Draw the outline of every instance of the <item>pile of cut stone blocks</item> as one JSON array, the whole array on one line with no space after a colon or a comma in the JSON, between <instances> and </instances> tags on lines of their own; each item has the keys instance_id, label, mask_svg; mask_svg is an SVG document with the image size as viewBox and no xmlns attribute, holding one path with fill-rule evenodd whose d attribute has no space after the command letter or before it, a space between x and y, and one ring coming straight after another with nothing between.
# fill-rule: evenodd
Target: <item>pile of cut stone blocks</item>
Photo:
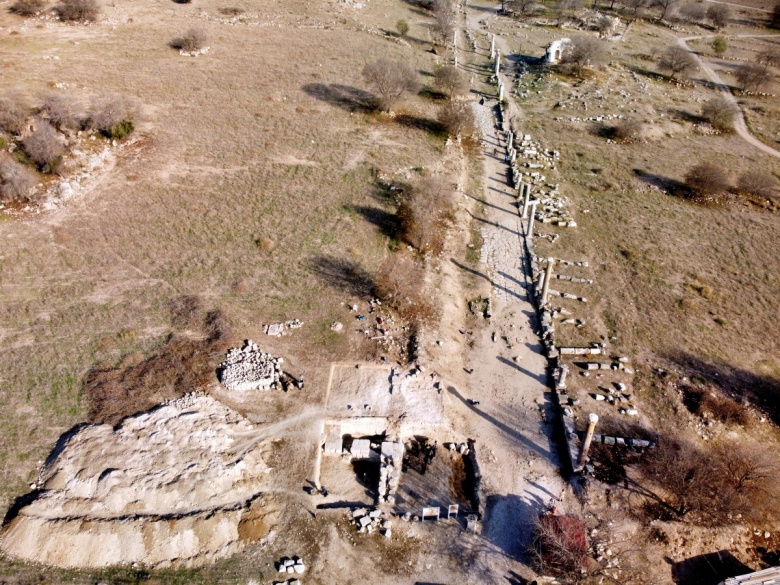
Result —
<instances>
[{"instance_id":1,"label":"pile of cut stone blocks","mask_svg":"<svg viewBox=\"0 0 780 585\"><path fill-rule=\"evenodd\" d=\"M217 372L219 381L228 389L232 391L244 391L273 388L279 387L279 381L282 374L282 367L283 359L261 351L255 343L247 339L242 347L229 349L225 359L220 365Z\"/></svg>"},{"instance_id":2,"label":"pile of cut stone blocks","mask_svg":"<svg viewBox=\"0 0 780 585\"><path fill-rule=\"evenodd\" d=\"M350 520L356 526L359 533L373 534L377 530L387 538L391 538L392 534L392 527L389 519L384 517L384 513L380 510L372 510L368 508L360 508L353 510L350 514Z\"/></svg>"}]
</instances>

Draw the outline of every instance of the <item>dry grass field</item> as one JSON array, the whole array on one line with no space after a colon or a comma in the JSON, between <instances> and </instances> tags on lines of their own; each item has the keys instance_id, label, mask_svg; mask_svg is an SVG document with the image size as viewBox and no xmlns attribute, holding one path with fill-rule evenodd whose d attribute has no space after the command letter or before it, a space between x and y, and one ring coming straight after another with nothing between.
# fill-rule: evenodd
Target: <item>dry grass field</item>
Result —
<instances>
[{"instance_id":1,"label":"dry grass field","mask_svg":"<svg viewBox=\"0 0 780 585\"><path fill-rule=\"evenodd\" d=\"M201 297L205 309L220 308L226 313L236 336L261 339L261 324L298 317L306 323L297 336L273 342L294 368L316 384L320 365L361 347L355 335L337 336L328 329L332 321L354 319L343 303L357 300L342 266L354 263L371 273L387 253L388 239L377 224L387 205L376 183L377 171L403 180L434 170L444 149L443 138L409 125L436 116L431 102L415 96L400 104L407 116L395 121L364 113L367 94L360 73L365 63L382 56L407 61L424 71L432 71L433 56L385 37L377 27L391 28L403 16L412 21L410 36L421 36L420 18L400 3L389 16L372 8L361 13L341 3L277 2L242 2L243 15L228 18L219 12L229 5L218 2L183 4L154 0L103 5L98 24L67 25L45 19L26 20L8 13L9 1L0 2L1 67L4 90L10 84L31 98L57 84L82 100L113 91L138 98L144 112L133 141L117 158L115 166L93 176L76 199L54 211L18 217L3 216L0 273L0 380L3 407L0 419L1 504L4 509L34 481L37 468L60 433L84 419L87 408L81 388L82 377L95 363L114 364L131 351L149 354L173 329L168 308L171 299L185 293ZM206 31L210 53L194 58L181 56L167 44L192 26ZM271 251L261 238L273 240Z\"/></svg>"},{"instance_id":2,"label":"dry grass field","mask_svg":"<svg viewBox=\"0 0 780 585\"><path fill-rule=\"evenodd\" d=\"M371 0L358 9L354 2L281 0L104 3L98 23L71 26L41 18L25 20L8 12L11 0L0 0L0 77L31 98L55 86L84 101L113 92L135 97L144 109L135 133L110 165L93 173L76 198L50 212L0 215L0 471L0 504L4 510L27 489L58 436L88 416L81 380L94 365L113 366L153 355L173 330L198 338L200 331L171 323L170 301L182 295L198 295L205 309L224 310L237 339L252 338L287 360L290 370L306 376L307 386L324 387L331 360L375 358L347 307L366 297L355 276L373 275L397 242L387 228L392 205L377 177L403 182L438 174L454 184L456 171L468 168L464 192L480 194L479 163L459 161L433 123L439 103L424 93L403 98L393 118L372 111L361 69L380 57L402 60L428 75L440 59L429 50L431 17L410 2ZM764 154L733 134L712 135L699 119L702 104L716 94L700 71L679 87L661 76L652 56L682 36L710 35L712 31L689 24L676 32L638 19L621 41L610 44L610 65L580 80L556 73L529 73L519 79L515 127L561 153L558 168L547 179L561 184L579 227L565 232L555 245L537 244L538 255L589 261L595 284L561 286L589 297L586 306L562 303L588 322L582 329L559 329L559 338L574 345L606 340L613 355L630 355L637 372L633 389L643 397L641 422L651 430L696 436L695 420L655 367L673 371L673 377L717 382L731 396L757 403L780 425L780 321L775 317L780 289L777 200L762 206L735 198L723 207L700 207L675 195L687 170L696 162L715 161L733 177L758 168L780 177L780 160ZM354 551L319 549L353 539L346 521L313 522L305 507L295 507L277 527L310 557L361 558L388 578L404 576L468 565L479 544L438 551L428 542L411 551L405 539L386 552L368 541L353 543ZM93 573L46 570L0 558L0 577L11 582L243 582L276 577L267 560L290 552L278 541L202 569L148 572L133 567ZM511 56L540 57L547 42L571 33L496 16L494 4L480 0L469 5L512 50ZM734 67L778 40L740 36L767 33L754 25L761 11L745 10L723 33L730 45L724 58L715 60L705 39L690 44L731 83ZM739 96L750 130L767 145L780 147L780 102L776 96ZM607 142L598 123L568 119L619 113L642 122L644 138L630 145ZM723 427L717 437L779 444L777 427L757 422L762 414L751 411L748 428ZM209 53L195 57L182 56L167 44L194 26L205 31ZM282 339L264 337L262 324L300 317L305 327ZM481 243L478 222L472 222L462 260L475 266ZM292 450L301 460L268 462L293 477L305 473L301 446ZM467 55L465 68L473 73L472 87L487 89L479 56ZM320 396L303 394L294 408L280 399L266 406L278 414L318 402ZM411 25L405 41L390 34L401 17ZM572 394L586 393L585 380L573 375ZM726 542L736 530L715 534L706 544ZM438 542L454 542L447 528L436 528ZM336 320L346 323L346 335L329 330ZM604 427L623 428L617 416ZM769 10L772 3L756 1L755 7ZM486 288L477 277L462 281ZM676 551L676 542L656 554Z\"/></svg>"}]
</instances>

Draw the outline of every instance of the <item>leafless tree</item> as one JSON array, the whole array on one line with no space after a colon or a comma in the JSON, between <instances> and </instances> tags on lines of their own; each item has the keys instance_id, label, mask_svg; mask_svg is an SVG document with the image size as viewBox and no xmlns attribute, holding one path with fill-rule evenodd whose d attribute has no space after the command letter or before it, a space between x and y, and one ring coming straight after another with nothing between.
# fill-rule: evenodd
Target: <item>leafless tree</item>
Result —
<instances>
[{"instance_id":1,"label":"leafless tree","mask_svg":"<svg viewBox=\"0 0 780 585\"><path fill-rule=\"evenodd\" d=\"M365 66L362 73L365 80L378 93L380 106L384 111L389 111L405 92L416 92L420 86L419 74L409 63L381 59Z\"/></svg>"},{"instance_id":2,"label":"leafless tree","mask_svg":"<svg viewBox=\"0 0 780 585\"><path fill-rule=\"evenodd\" d=\"M436 255L442 250L445 230L452 217L452 201L451 192L443 182L435 179L427 179L413 186L403 194L398 209L397 214L401 229L401 236L404 242L412 246L421 253Z\"/></svg>"},{"instance_id":3,"label":"leafless tree","mask_svg":"<svg viewBox=\"0 0 780 585\"><path fill-rule=\"evenodd\" d=\"M434 81L436 86L448 93L451 100L463 93L468 87L463 75L457 67L450 65L445 65L436 68L434 71Z\"/></svg>"},{"instance_id":4,"label":"leafless tree","mask_svg":"<svg viewBox=\"0 0 780 585\"><path fill-rule=\"evenodd\" d=\"M678 45L671 45L660 54L658 61L659 67L663 70L670 72L670 79L674 79L679 75L688 75L699 68L696 61L689 51Z\"/></svg>"},{"instance_id":5,"label":"leafless tree","mask_svg":"<svg viewBox=\"0 0 780 585\"><path fill-rule=\"evenodd\" d=\"M739 66L735 74L735 78L739 87L743 91L759 91L766 87L772 79L771 71L764 64L758 63L746 63Z\"/></svg>"},{"instance_id":6,"label":"leafless tree","mask_svg":"<svg viewBox=\"0 0 780 585\"><path fill-rule=\"evenodd\" d=\"M729 100L724 97L716 97L707 101L702 107L702 116L707 119L713 128L722 132L731 132L734 128L734 121L738 111L736 106Z\"/></svg>"},{"instance_id":7,"label":"leafless tree","mask_svg":"<svg viewBox=\"0 0 780 585\"><path fill-rule=\"evenodd\" d=\"M702 5L695 2L690 2L680 7L678 11L680 16L686 21L690 23L700 23L706 17L706 10Z\"/></svg>"},{"instance_id":8,"label":"leafless tree","mask_svg":"<svg viewBox=\"0 0 780 585\"><path fill-rule=\"evenodd\" d=\"M559 0L553 9L556 15L557 24L560 28L567 20L569 20L574 12L582 8L582 4L581 0Z\"/></svg>"},{"instance_id":9,"label":"leafless tree","mask_svg":"<svg viewBox=\"0 0 780 585\"><path fill-rule=\"evenodd\" d=\"M46 0L18 0L10 6L9 11L20 16L33 16L43 11L46 7Z\"/></svg>"},{"instance_id":10,"label":"leafless tree","mask_svg":"<svg viewBox=\"0 0 780 585\"><path fill-rule=\"evenodd\" d=\"M29 194L36 181L36 177L34 173L26 167L14 159L6 153L0 153L0 200L5 202L18 201L24 201L29 199Z\"/></svg>"},{"instance_id":11,"label":"leafless tree","mask_svg":"<svg viewBox=\"0 0 780 585\"><path fill-rule=\"evenodd\" d=\"M50 123L61 129L76 129L80 128L83 122L83 117L78 103L70 96L66 94L58 92L48 92L41 95L41 105L39 109L40 113L45 114Z\"/></svg>"},{"instance_id":12,"label":"leafless tree","mask_svg":"<svg viewBox=\"0 0 780 585\"><path fill-rule=\"evenodd\" d=\"M190 28L184 36L173 39L170 43L170 46L175 49L189 52L201 50L207 42L207 35L202 29L194 28Z\"/></svg>"},{"instance_id":13,"label":"leafless tree","mask_svg":"<svg viewBox=\"0 0 780 585\"><path fill-rule=\"evenodd\" d=\"M91 106L88 118L88 125L108 137L121 139L133 131L135 122L139 114L139 105L135 99L119 94L114 94L95 101Z\"/></svg>"},{"instance_id":14,"label":"leafless tree","mask_svg":"<svg viewBox=\"0 0 780 585\"><path fill-rule=\"evenodd\" d=\"M610 16L606 15L601 15L597 20L596 24L596 28L602 37L607 36L613 29L614 25L614 21Z\"/></svg>"},{"instance_id":15,"label":"leafless tree","mask_svg":"<svg viewBox=\"0 0 780 585\"><path fill-rule=\"evenodd\" d=\"M661 21L668 15L676 8L680 1L681 0L651 0L651 6L659 9L659 14L656 21Z\"/></svg>"},{"instance_id":16,"label":"leafless tree","mask_svg":"<svg viewBox=\"0 0 780 585\"><path fill-rule=\"evenodd\" d=\"M629 10L631 14L633 19L636 19L638 15L640 9L648 6L648 0L621 0L621 3Z\"/></svg>"},{"instance_id":17,"label":"leafless tree","mask_svg":"<svg viewBox=\"0 0 780 585\"><path fill-rule=\"evenodd\" d=\"M701 204L718 204L723 202L723 198L730 186L729 178L722 165L709 162L705 162L694 165L685 175L685 184L690 190L690 199Z\"/></svg>"},{"instance_id":18,"label":"leafless tree","mask_svg":"<svg viewBox=\"0 0 780 585\"><path fill-rule=\"evenodd\" d=\"M737 181L737 188L741 193L759 196L769 198L775 194L777 186L777 182L773 175L767 171L757 170L751 170L740 175Z\"/></svg>"},{"instance_id":19,"label":"leafless tree","mask_svg":"<svg viewBox=\"0 0 780 585\"><path fill-rule=\"evenodd\" d=\"M717 29L721 29L725 27L732 15L731 9L726 4L713 4L708 8L706 13L707 17Z\"/></svg>"},{"instance_id":20,"label":"leafless tree","mask_svg":"<svg viewBox=\"0 0 780 585\"><path fill-rule=\"evenodd\" d=\"M13 134L17 134L21 132L30 114L30 107L28 102L20 92L16 91L10 91L0 96L0 130Z\"/></svg>"},{"instance_id":21,"label":"leafless tree","mask_svg":"<svg viewBox=\"0 0 780 585\"><path fill-rule=\"evenodd\" d=\"M584 69L598 67L606 61L608 53L604 42L591 37L580 37L572 40L572 43L566 46L561 59L561 63L570 68L575 75L581 77Z\"/></svg>"},{"instance_id":22,"label":"leafless tree","mask_svg":"<svg viewBox=\"0 0 780 585\"><path fill-rule=\"evenodd\" d=\"M438 38L441 43L445 45L453 39L454 34L457 23L456 17L451 6L448 2L437 2L434 8L434 16L435 22L432 28L434 35Z\"/></svg>"},{"instance_id":23,"label":"leafless tree","mask_svg":"<svg viewBox=\"0 0 780 585\"><path fill-rule=\"evenodd\" d=\"M61 0L60 4L54 7L55 12L62 21L96 21L100 12L100 8L96 0Z\"/></svg>"},{"instance_id":24,"label":"leafless tree","mask_svg":"<svg viewBox=\"0 0 780 585\"><path fill-rule=\"evenodd\" d=\"M458 138L469 135L473 135L476 131L476 126L474 112L469 103L459 102L452 102L440 108L437 119L449 134Z\"/></svg>"},{"instance_id":25,"label":"leafless tree","mask_svg":"<svg viewBox=\"0 0 780 585\"><path fill-rule=\"evenodd\" d=\"M43 172L55 172L60 164L62 156L65 152L65 148L59 135L54 127L49 123L43 120L38 119L35 124L35 130L21 142L27 154L39 167Z\"/></svg>"}]
</instances>

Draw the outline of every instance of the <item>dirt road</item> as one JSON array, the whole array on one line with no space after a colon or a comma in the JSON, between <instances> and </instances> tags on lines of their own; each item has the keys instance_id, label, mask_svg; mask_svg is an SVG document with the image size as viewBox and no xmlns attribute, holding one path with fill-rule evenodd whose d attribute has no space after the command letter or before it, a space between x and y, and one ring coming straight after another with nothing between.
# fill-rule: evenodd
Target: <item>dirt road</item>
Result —
<instances>
[{"instance_id":1,"label":"dirt road","mask_svg":"<svg viewBox=\"0 0 780 585\"><path fill-rule=\"evenodd\" d=\"M692 40L712 37L716 35L707 35L678 38L677 41L678 45L689 51L696 60L698 64L707 75L712 82L719 86L720 90L724 97L732 103L737 108L738 114L735 121L735 130L740 137L753 146L770 155L780 158L780 151L774 149L760 141L750 134L747 127L743 113L736 99L730 90L728 84L725 83L715 70L688 47L687 42ZM778 35L740 35L740 38L749 37L769 37Z\"/></svg>"},{"instance_id":2,"label":"dirt road","mask_svg":"<svg viewBox=\"0 0 780 585\"><path fill-rule=\"evenodd\" d=\"M464 205L479 228L483 242L479 264L458 267L490 285L492 317L474 331L470 346L464 353L467 375L453 377L463 382L449 388L449 410L476 442L483 479L482 492L486 509L481 531L482 545L476 555L477 562L469 567L469 582L505 583L519 577L531 579L535 576L527 565L534 524L540 512L564 493L565 485L558 472L560 465L553 437L553 408L547 386L546 361L535 328L535 311L529 297L530 281L524 269L521 221L513 191L507 183L509 167L504 158L506 145L503 136L496 128L494 109L496 102L494 98L483 105L473 104L483 137L484 186L480 195L467 195ZM485 12L467 8L467 24L477 40L478 54L488 60L489 40L477 24L477 19L485 20ZM501 40L497 38L497 46L503 51Z\"/></svg>"}]
</instances>

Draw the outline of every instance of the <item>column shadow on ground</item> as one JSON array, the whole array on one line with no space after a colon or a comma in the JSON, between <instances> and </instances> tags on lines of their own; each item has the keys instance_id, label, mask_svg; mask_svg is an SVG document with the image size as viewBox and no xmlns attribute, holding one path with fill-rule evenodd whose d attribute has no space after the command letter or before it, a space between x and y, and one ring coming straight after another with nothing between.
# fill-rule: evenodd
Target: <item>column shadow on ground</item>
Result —
<instances>
[{"instance_id":1,"label":"column shadow on ground","mask_svg":"<svg viewBox=\"0 0 780 585\"><path fill-rule=\"evenodd\" d=\"M490 283L495 289L500 290L520 300L526 300L521 295L516 292L496 283L483 273L479 271L464 265L456 260L452 258L449 260L459 268L483 279Z\"/></svg>"}]
</instances>

